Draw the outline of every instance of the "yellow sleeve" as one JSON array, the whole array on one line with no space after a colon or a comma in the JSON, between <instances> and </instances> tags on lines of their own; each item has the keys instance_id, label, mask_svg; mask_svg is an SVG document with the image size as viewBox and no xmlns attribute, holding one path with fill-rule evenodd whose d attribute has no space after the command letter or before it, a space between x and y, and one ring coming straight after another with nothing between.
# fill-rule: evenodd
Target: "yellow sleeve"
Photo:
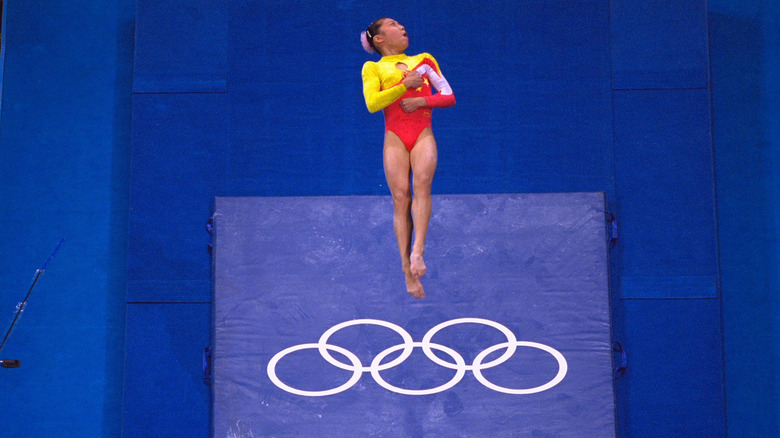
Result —
<instances>
[{"instance_id":1,"label":"yellow sleeve","mask_svg":"<svg viewBox=\"0 0 780 438\"><path fill-rule=\"evenodd\" d=\"M372 113L384 109L406 93L407 89L405 85L399 84L386 90L381 90L381 83L376 63L372 62L366 62L362 70L363 92L367 108Z\"/></svg>"}]
</instances>

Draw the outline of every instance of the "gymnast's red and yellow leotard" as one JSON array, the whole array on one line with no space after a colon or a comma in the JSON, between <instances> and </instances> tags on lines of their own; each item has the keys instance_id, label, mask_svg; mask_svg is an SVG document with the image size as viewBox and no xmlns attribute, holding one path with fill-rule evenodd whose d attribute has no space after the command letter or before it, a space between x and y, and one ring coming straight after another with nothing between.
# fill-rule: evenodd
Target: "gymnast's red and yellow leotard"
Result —
<instances>
[{"instance_id":1,"label":"gymnast's red and yellow leotard","mask_svg":"<svg viewBox=\"0 0 780 438\"><path fill-rule=\"evenodd\" d=\"M400 55L384 56L377 62L366 62L362 68L363 92L368 109L371 113L384 109L386 130L395 133L403 142L408 150L411 151L423 129L431 127L432 107L448 107L455 104L455 97L449 84L441 73L437 62L430 54L424 53L415 56ZM424 97L427 105L408 114L403 110L400 104L401 99L411 97ZM420 88L408 89L402 82L406 71L415 70L423 76L424 82ZM431 85L436 88L438 94L432 95Z\"/></svg>"}]
</instances>

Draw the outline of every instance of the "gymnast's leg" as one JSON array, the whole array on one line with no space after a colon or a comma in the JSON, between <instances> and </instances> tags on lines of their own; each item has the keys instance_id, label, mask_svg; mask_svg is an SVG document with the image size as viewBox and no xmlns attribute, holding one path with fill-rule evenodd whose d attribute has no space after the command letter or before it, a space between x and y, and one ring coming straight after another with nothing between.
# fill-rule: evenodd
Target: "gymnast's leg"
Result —
<instances>
[{"instance_id":1,"label":"gymnast's leg","mask_svg":"<svg viewBox=\"0 0 780 438\"><path fill-rule=\"evenodd\" d=\"M413 224L412 219L412 196L410 182L410 174L411 170L410 153L397 135L390 131L386 131L383 155L384 167L386 179L392 196L394 213L393 220L393 225L398 244L408 293L417 298L423 298L425 293L418 276L412 274L410 264L410 256Z\"/></svg>"},{"instance_id":2,"label":"gymnast's leg","mask_svg":"<svg viewBox=\"0 0 780 438\"><path fill-rule=\"evenodd\" d=\"M413 199L411 209L413 219L414 241L410 256L410 270L413 276L419 279L426 274L426 268L423 258L423 254L425 250L425 241L432 208L431 193L432 180L437 166L437 147L434 137L430 128L426 128L419 136L410 154L410 162L412 173Z\"/></svg>"}]
</instances>

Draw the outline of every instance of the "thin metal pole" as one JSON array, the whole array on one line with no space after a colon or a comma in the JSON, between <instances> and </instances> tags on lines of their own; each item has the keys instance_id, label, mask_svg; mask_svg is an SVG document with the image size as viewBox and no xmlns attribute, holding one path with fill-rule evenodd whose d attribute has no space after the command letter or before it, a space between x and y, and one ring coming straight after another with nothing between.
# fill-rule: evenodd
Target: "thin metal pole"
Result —
<instances>
[{"instance_id":1,"label":"thin metal pole","mask_svg":"<svg viewBox=\"0 0 780 438\"><path fill-rule=\"evenodd\" d=\"M36 271L31 285L24 299L18 307L13 320L0 346L0 352L2 350L21 315L33 290L41 276L44 272L49 263L57 252L65 240L63 237L59 242L42 267Z\"/></svg>"}]
</instances>

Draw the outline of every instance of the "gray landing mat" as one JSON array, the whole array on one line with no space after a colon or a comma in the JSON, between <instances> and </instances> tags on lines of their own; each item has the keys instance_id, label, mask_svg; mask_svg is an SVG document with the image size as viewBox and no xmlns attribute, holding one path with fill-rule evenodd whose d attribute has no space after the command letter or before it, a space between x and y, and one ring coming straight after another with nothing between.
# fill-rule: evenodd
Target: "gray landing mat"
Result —
<instances>
[{"instance_id":1,"label":"gray landing mat","mask_svg":"<svg viewBox=\"0 0 780 438\"><path fill-rule=\"evenodd\" d=\"M392 220L392 205L390 197L216 198L214 213L213 288L213 437L614 437L615 429L604 197L602 193L556 194L435 195L425 257L429 273L422 279L428 296L421 301L407 295Z\"/></svg>"}]
</instances>

